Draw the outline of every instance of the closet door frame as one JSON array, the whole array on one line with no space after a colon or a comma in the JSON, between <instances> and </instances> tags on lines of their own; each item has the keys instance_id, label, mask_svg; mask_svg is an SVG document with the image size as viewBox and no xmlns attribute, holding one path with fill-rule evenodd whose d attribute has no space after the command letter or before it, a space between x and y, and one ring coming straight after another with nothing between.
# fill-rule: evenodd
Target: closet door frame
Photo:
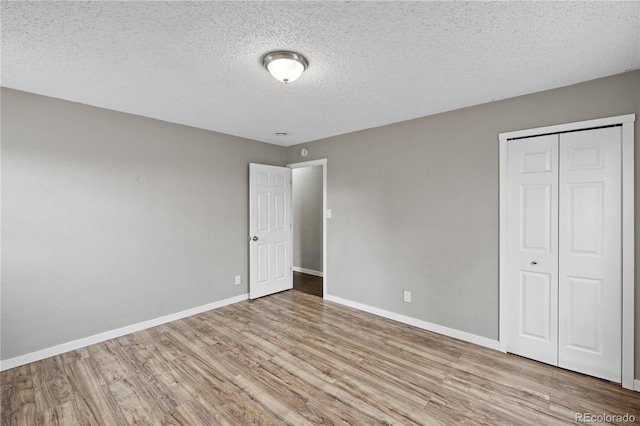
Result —
<instances>
[{"instance_id":1,"label":"closet door frame","mask_svg":"<svg viewBox=\"0 0 640 426\"><path fill-rule=\"evenodd\" d=\"M508 245L508 230L507 226L508 208L508 189L507 144L511 139L595 128L616 125L622 125L622 284L622 387L640 392L640 380L634 380L634 358L635 340L634 336L635 308L634 285L635 285L634 268L635 259L634 248L635 241L634 234L634 130L635 114L624 115L536 128L503 133L499 133L500 196L499 301L499 347L502 352L507 351L508 321L507 309Z\"/></svg>"}]
</instances>

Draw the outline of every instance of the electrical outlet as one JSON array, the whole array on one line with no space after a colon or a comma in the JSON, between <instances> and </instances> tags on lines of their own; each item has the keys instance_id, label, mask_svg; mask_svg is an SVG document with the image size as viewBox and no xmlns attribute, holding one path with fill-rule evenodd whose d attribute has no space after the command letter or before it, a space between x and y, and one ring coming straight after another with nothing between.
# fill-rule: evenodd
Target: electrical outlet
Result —
<instances>
[{"instance_id":1,"label":"electrical outlet","mask_svg":"<svg viewBox=\"0 0 640 426\"><path fill-rule=\"evenodd\" d=\"M405 290L404 293L404 302L410 303L411 301L411 292Z\"/></svg>"},{"instance_id":2,"label":"electrical outlet","mask_svg":"<svg viewBox=\"0 0 640 426\"><path fill-rule=\"evenodd\" d=\"M238 275L236 276L235 277L235 285L240 285L241 283L241 277L242 276Z\"/></svg>"}]
</instances>

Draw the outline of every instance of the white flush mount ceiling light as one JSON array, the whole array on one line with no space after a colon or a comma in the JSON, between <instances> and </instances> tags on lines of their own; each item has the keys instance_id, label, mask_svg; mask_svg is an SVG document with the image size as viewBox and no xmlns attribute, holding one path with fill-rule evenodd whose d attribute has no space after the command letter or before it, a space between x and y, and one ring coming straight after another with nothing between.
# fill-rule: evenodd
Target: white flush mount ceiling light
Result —
<instances>
[{"instance_id":1,"label":"white flush mount ceiling light","mask_svg":"<svg viewBox=\"0 0 640 426\"><path fill-rule=\"evenodd\" d=\"M297 53L289 51L276 51L268 53L264 56L262 61L264 66L274 78L285 83L292 82L299 78L301 74L305 71L308 66L308 63L305 57Z\"/></svg>"}]
</instances>

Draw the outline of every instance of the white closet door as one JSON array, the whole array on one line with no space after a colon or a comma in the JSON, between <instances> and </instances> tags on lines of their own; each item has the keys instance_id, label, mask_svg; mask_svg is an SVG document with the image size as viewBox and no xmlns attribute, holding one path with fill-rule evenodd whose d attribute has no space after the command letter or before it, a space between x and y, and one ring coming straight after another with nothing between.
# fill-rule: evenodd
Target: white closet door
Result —
<instances>
[{"instance_id":1,"label":"white closet door","mask_svg":"<svg viewBox=\"0 0 640 426\"><path fill-rule=\"evenodd\" d=\"M558 299L558 134L510 141L508 145L508 298L508 352L514 353L557 366L558 344L557 335Z\"/></svg>"},{"instance_id":2,"label":"white closet door","mask_svg":"<svg viewBox=\"0 0 640 426\"><path fill-rule=\"evenodd\" d=\"M621 127L599 129L560 134L559 248L559 328L558 366L617 382L621 381L621 138Z\"/></svg>"}]
</instances>

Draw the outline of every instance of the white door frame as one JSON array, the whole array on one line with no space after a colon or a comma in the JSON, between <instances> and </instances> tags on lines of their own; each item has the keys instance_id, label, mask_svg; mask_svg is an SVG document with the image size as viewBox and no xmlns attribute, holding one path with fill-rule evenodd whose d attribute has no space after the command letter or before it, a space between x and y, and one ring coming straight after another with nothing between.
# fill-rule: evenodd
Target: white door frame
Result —
<instances>
[{"instance_id":1,"label":"white door frame","mask_svg":"<svg viewBox=\"0 0 640 426\"><path fill-rule=\"evenodd\" d=\"M634 335L635 307L634 288L635 284L634 267L635 262L634 247L635 241L634 234L634 130L635 114L625 115L529 129L499 134L500 199L499 288L499 348L504 353L507 349L508 324L507 309L507 286L502 284L507 283L507 247L508 237L507 220L508 208L507 197L508 193L507 184L508 175L507 162L507 144L509 139L593 128L614 125L622 125L622 387L629 389L634 389L634 360L635 339ZM634 390L640 391L640 380Z\"/></svg>"},{"instance_id":2,"label":"white door frame","mask_svg":"<svg viewBox=\"0 0 640 426\"><path fill-rule=\"evenodd\" d=\"M323 298L326 298L328 293L327 254L327 158L323 159L313 160L302 162L286 164L285 166L293 169L317 166L322 166L322 179L323 193L322 197L323 219L323 231L322 235L323 243Z\"/></svg>"}]
</instances>

